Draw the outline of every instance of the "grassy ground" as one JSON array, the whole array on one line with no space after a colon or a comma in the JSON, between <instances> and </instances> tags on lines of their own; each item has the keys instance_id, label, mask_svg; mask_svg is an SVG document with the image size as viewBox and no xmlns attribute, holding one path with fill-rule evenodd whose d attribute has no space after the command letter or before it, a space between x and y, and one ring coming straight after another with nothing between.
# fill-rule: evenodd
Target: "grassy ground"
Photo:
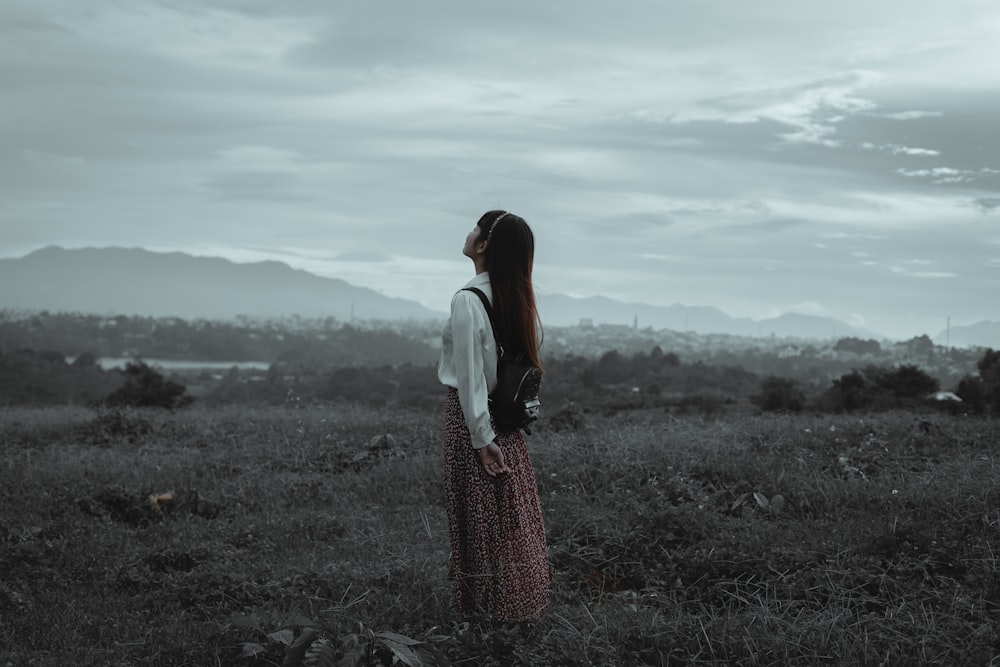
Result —
<instances>
[{"instance_id":1,"label":"grassy ground","mask_svg":"<svg viewBox=\"0 0 1000 667\"><path fill-rule=\"evenodd\" d=\"M1000 653L1000 589L996 550L1000 537L997 423L934 415L757 417L675 420L661 413L595 418L574 431L539 432L529 438L547 524L554 586L551 611L533 627L488 629L458 624L450 609L447 536L441 489L439 415L343 406L98 413L85 409L7 410L0 414L0 665L281 665L286 644L308 626L332 640L377 641L382 629L422 640L455 665L893 664L990 664Z\"/></svg>"}]
</instances>

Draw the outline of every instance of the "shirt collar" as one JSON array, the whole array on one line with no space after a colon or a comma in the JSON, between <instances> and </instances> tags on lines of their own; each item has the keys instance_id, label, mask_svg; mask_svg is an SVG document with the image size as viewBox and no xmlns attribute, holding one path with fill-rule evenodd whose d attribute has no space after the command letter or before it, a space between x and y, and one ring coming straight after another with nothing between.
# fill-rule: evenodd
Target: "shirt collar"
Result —
<instances>
[{"instance_id":1,"label":"shirt collar","mask_svg":"<svg viewBox=\"0 0 1000 667\"><path fill-rule=\"evenodd\" d=\"M490 285L490 281L488 272L484 272L478 274L463 287L477 287L486 285Z\"/></svg>"}]
</instances>

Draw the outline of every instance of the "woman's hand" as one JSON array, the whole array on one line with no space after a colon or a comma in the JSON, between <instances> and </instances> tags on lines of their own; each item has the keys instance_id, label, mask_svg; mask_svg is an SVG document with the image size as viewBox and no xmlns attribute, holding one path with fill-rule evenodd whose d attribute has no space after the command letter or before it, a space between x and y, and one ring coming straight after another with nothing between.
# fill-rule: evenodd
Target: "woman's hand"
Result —
<instances>
[{"instance_id":1,"label":"woman's hand","mask_svg":"<svg viewBox=\"0 0 1000 667\"><path fill-rule=\"evenodd\" d=\"M510 470L506 464L504 454L495 441L485 447L478 449L479 460L487 474L495 478L498 474L510 472Z\"/></svg>"}]
</instances>

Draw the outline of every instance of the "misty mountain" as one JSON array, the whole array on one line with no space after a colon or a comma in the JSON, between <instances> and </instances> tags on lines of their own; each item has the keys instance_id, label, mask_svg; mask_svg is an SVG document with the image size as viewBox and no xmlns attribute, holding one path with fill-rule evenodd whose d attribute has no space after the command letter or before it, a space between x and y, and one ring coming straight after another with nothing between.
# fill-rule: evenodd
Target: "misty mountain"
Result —
<instances>
[{"instance_id":1,"label":"misty mountain","mask_svg":"<svg viewBox=\"0 0 1000 667\"><path fill-rule=\"evenodd\" d=\"M339 320L362 319L396 320L409 319L444 319L447 315L409 300L388 297L370 289L356 286L339 279L321 277L279 262L236 263L220 258L196 257L182 253L159 253L136 248L68 249L50 246L16 259L0 259L0 309L13 309L226 320L237 316L317 318L331 316ZM661 306L617 301L604 297L577 298L552 294L538 294L539 310L545 324L552 326L572 326L589 319L594 325L613 324L685 331L697 333L825 339L845 337L882 338L879 334L852 327L834 319L791 313L765 320L732 317L715 307L679 305Z\"/></svg>"},{"instance_id":2,"label":"misty mountain","mask_svg":"<svg viewBox=\"0 0 1000 667\"><path fill-rule=\"evenodd\" d=\"M951 326L950 331L944 330L932 339L938 344L958 347L975 346L1000 349L1000 322L982 321L971 325Z\"/></svg>"},{"instance_id":3,"label":"misty mountain","mask_svg":"<svg viewBox=\"0 0 1000 667\"><path fill-rule=\"evenodd\" d=\"M307 318L333 317L339 320L362 319L435 319L447 316L412 301L384 296L371 289L358 287L338 279L322 277L272 261L240 264L219 258L194 257L183 253L158 253L136 248L64 249L52 245L17 259L0 259L0 308L155 316L173 316L188 319L231 319L241 315L256 317L283 317L297 315Z\"/></svg>"},{"instance_id":4,"label":"misty mountain","mask_svg":"<svg viewBox=\"0 0 1000 667\"><path fill-rule=\"evenodd\" d=\"M753 337L770 336L815 339L829 339L847 337L856 337L866 339L883 339L881 334L848 325L836 319L795 313L787 313L775 318L756 320L748 318L735 318L714 307L681 305L659 306L637 303L626 303L602 297L577 298L550 294L538 294L538 307L544 323L555 326L566 326L579 324L581 320L589 320L593 325L608 324L637 324L639 328L667 329L705 334L724 334Z\"/></svg>"}]
</instances>

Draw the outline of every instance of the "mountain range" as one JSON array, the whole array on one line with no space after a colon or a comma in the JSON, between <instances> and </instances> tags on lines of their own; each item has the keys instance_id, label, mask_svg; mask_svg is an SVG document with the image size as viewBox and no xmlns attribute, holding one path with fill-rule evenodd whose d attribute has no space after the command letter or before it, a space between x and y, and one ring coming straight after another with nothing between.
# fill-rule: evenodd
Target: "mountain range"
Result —
<instances>
[{"instance_id":1,"label":"mountain range","mask_svg":"<svg viewBox=\"0 0 1000 667\"><path fill-rule=\"evenodd\" d=\"M771 336L816 339L840 338L845 336L880 339L881 334L848 325L835 319L795 313L787 313L775 318L757 320L733 317L714 307L680 305L660 306L638 303L628 303L601 297L576 298L560 295L538 294L538 303L543 322L558 325L578 324L581 319L589 319L594 323L636 324L639 328L669 329L679 331L691 331L704 334L724 334L749 337Z\"/></svg>"},{"instance_id":2,"label":"mountain range","mask_svg":"<svg viewBox=\"0 0 1000 667\"><path fill-rule=\"evenodd\" d=\"M222 258L196 257L182 253L158 253L136 248L65 249L51 245L18 259L0 259L0 308L147 316L173 316L190 319L232 319L240 315L259 317L332 317L344 321L355 319L432 319L446 316L413 301L388 297L368 288L357 287L339 279L320 277L273 260L241 265Z\"/></svg>"},{"instance_id":3,"label":"mountain range","mask_svg":"<svg viewBox=\"0 0 1000 667\"><path fill-rule=\"evenodd\" d=\"M947 330L941 332L933 338L934 342L940 345L947 345L955 347L969 347L974 346L1000 349L1000 322L982 321L974 324L961 326L954 326Z\"/></svg>"},{"instance_id":4,"label":"mountain range","mask_svg":"<svg viewBox=\"0 0 1000 667\"><path fill-rule=\"evenodd\" d=\"M410 300L395 298L334 278L321 277L280 262L235 263L225 259L198 257L176 252L162 253L136 248L95 248L69 249L51 245L19 258L0 259L0 309L110 314L226 320L242 315L261 318L299 316L306 318L333 317L339 320L442 320L447 315ZM769 319L734 318L714 307L681 305L661 306L624 302L602 297L575 298L563 295L539 293L538 302L543 321L549 326L567 326L581 323L633 325L698 333L824 339L851 337L883 339L879 333L853 327L835 319L792 313ZM950 334L951 344L1000 345L1000 323L985 322L969 327L952 327Z\"/></svg>"}]
</instances>

